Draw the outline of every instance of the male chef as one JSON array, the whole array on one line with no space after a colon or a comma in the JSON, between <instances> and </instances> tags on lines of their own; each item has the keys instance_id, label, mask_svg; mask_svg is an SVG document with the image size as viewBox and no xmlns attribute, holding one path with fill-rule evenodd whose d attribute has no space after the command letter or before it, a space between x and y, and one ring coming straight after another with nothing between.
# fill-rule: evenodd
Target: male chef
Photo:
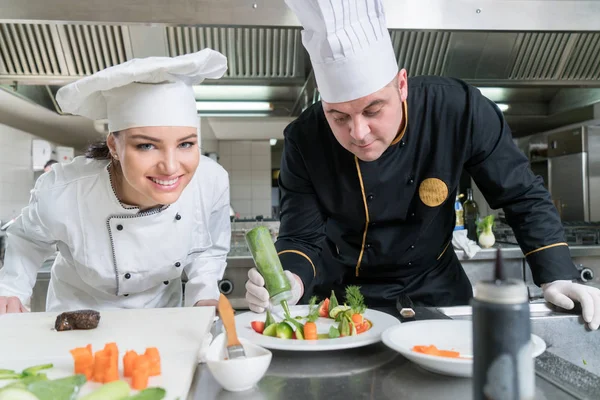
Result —
<instances>
[{"instance_id":1,"label":"male chef","mask_svg":"<svg viewBox=\"0 0 600 400\"><path fill-rule=\"evenodd\" d=\"M408 295L416 305L447 306L467 304L472 296L472 287L451 245L455 220L454 201L463 169L471 176L493 209L502 208L531 269L535 283L542 286L546 301L570 310L576 301L581 304L584 319L592 330L600 325L600 290L572 282L579 274L571 259L560 218L540 178L532 173L527 159L513 143L511 133L501 111L475 88L459 80L439 77L407 77L407 71L399 67L386 25L382 0L285 0L303 26L303 43L310 56L321 100L306 110L286 128L279 183L281 194L281 224L276 247L295 294L294 303L314 293L326 297L333 288L340 297L346 285L359 285L369 306L394 305L400 293ZM246 298L253 311L260 312L267 306L269 297L260 274L254 269L249 272Z\"/></svg>"}]
</instances>

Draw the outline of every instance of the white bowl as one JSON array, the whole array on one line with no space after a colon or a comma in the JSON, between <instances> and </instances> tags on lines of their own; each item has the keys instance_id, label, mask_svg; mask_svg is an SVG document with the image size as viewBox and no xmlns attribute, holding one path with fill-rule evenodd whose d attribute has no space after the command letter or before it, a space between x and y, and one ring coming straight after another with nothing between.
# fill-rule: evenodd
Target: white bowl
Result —
<instances>
[{"instance_id":1,"label":"white bowl","mask_svg":"<svg viewBox=\"0 0 600 400\"><path fill-rule=\"evenodd\" d=\"M262 347L256 345L241 337L240 341L247 357L228 360L225 360L226 354L225 346L226 342L226 334L219 334L210 345L206 353L206 363L209 369L216 380L224 389L234 392L244 391L253 388L256 383L260 381L266 372L270 364L272 357L272 353L268 350Z\"/></svg>"}]
</instances>

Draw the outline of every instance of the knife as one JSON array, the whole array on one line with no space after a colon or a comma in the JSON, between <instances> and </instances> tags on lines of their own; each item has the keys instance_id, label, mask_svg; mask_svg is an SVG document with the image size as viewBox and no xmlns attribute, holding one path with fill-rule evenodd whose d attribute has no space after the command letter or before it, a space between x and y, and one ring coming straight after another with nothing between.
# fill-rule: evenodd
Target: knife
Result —
<instances>
[{"instance_id":1,"label":"knife","mask_svg":"<svg viewBox=\"0 0 600 400\"><path fill-rule=\"evenodd\" d=\"M245 351L237 336L234 317L234 311L228 299L221 292L218 304L218 311L226 333L227 338L226 351L229 359L233 359L243 357L245 357Z\"/></svg>"}]
</instances>

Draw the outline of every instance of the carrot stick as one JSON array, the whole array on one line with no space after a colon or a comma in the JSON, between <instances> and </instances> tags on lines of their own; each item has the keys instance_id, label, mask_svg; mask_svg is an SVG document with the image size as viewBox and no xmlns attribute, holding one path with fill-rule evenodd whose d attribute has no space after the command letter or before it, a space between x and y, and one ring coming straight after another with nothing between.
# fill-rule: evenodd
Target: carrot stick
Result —
<instances>
[{"instance_id":1,"label":"carrot stick","mask_svg":"<svg viewBox=\"0 0 600 400\"><path fill-rule=\"evenodd\" d=\"M109 366L105 371L103 379L103 383L108 383L110 382L119 380L119 375L117 367L113 365L109 365Z\"/></svg>"},{"instance_id":2,"label":"carrot stick","mask_svg":"<svg viewBox=\"0 0 600 400\"><path fill-rule=\"evenodd\" d=\"M106 371L110 365L111 357L110 353L109 353L104 350L101 350L96 352L95 356L94 365L93 381L103 383Z\"/></svg>"},{"instance_id":3,"label":"carrot stick","mask_svg":"<svg viewBox=\"0 0 600 400\"><path fill-rule=\"evenodd\" d=\"M88 380L92 377L93 372L94 360L93 354L91 352L91 347L87 346L88 347L77 348L70 350L74 360L74 374L84 374Z\"/></svg>"},{"instance_id":4,"label":"carrot stick","mask_svg":"<svg viewBox=\"0 0 600 400\"><path fill-rule=\"evenodd\" d=\"M161 374L161 370L160 355L158 349L155 347L149 347L151 348L147 348L144 355L148 357L149 357L150 361L150 376L157 376Z\"/></svg>"},{"instance_id":5,"label":"carrot stick","mask_svg":"<svg viewBox=\"0 0 600 400\"><path fill-rule=\"evenodd\" d=\"M138 369L133 372L132 381L131 387L136 390L143 390L147 388L148 384L149 374L148 370L142 370Z\"/></svg>"},{"instance_id":6,"label":"carrot stick","mask_svg":"<svg viewBox=\"0 0 600 400\"><path fill-rule=\"evenodd\" d=\"M124 374L125 377L132 377L134 366L135 361L138 356L138 355L135 351L131 351L131 350L126 352L123 358L123 362Z\"/></svg>"},{"instance_id":7,"label":"carrot stick","mask_svg":"<svg viewBox=\"0 0 600 400\"><path fill-rule=\"evenodd\" d=\"M318 338L317 331L317 327L315 323L310 321L305 323L303 331L305 340L317 340Z\"/></svg>"},{"instance_id":8,"label":"carrot stick","mask_svg":"<svg viewBox=\"0 0 600 400\"><path fill-rule=\"evenodd\" d=\"M455 351L446 350L442 350L438 349L435 345L430 345L428 346L413 346L413 351L425 354L436 356L447 357L452 358L456 358L460 357L460 353Z\"/></svg>"},{"instance_id":9,"label":"carrot stick","mask_svg":"<svg viewBox=\"0 0 600 400\"><path fill-rule=\"evenodd\" d=\"M134 367L132 375L132 388L138 390L142 390L146 388L148 384L148 379L150 375L150 369L151 361L149 357L145 355L141 355L136 358L134 363Z\"/></svg>"}]
</instances>

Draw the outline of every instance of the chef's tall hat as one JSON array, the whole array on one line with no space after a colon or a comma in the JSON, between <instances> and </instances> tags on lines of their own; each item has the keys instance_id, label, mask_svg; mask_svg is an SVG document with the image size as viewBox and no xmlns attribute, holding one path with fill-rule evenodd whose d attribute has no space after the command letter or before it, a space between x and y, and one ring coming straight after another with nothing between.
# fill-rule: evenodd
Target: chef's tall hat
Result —
<instances>
[{"instance_id":1,"label":"chef's tall hat","mask_svg":"<svg viewBox=\"0 0 600 400\"><path fill-rule=\"evenodd\" d=\"M109 131L114 132L134 127L161 126L173 126L198 127L199 123L194 92L192 85L198 85L205 79L219 79L227 69L227 58L220 53L210 49L205 49L198 52L176 57L151 57L132 60L103 70L61 88L56 97L58 103L64 112L83 116L93 119L108 119Z\"/></svg>"},{"instance_id":2,"label":"chef's tall hat","mask_svg":"<svg viewBox=\"0 0 600 400\"><path fill-rule=\"evenodd\" d=\"M398 72L398 65L386 23L382 0L284 0L297 17L304 28L302 35L303 43L310 56L321 98L327 102L334 103L349 101L372 94L390 83Z\"/></svg>"}]
</instances>

